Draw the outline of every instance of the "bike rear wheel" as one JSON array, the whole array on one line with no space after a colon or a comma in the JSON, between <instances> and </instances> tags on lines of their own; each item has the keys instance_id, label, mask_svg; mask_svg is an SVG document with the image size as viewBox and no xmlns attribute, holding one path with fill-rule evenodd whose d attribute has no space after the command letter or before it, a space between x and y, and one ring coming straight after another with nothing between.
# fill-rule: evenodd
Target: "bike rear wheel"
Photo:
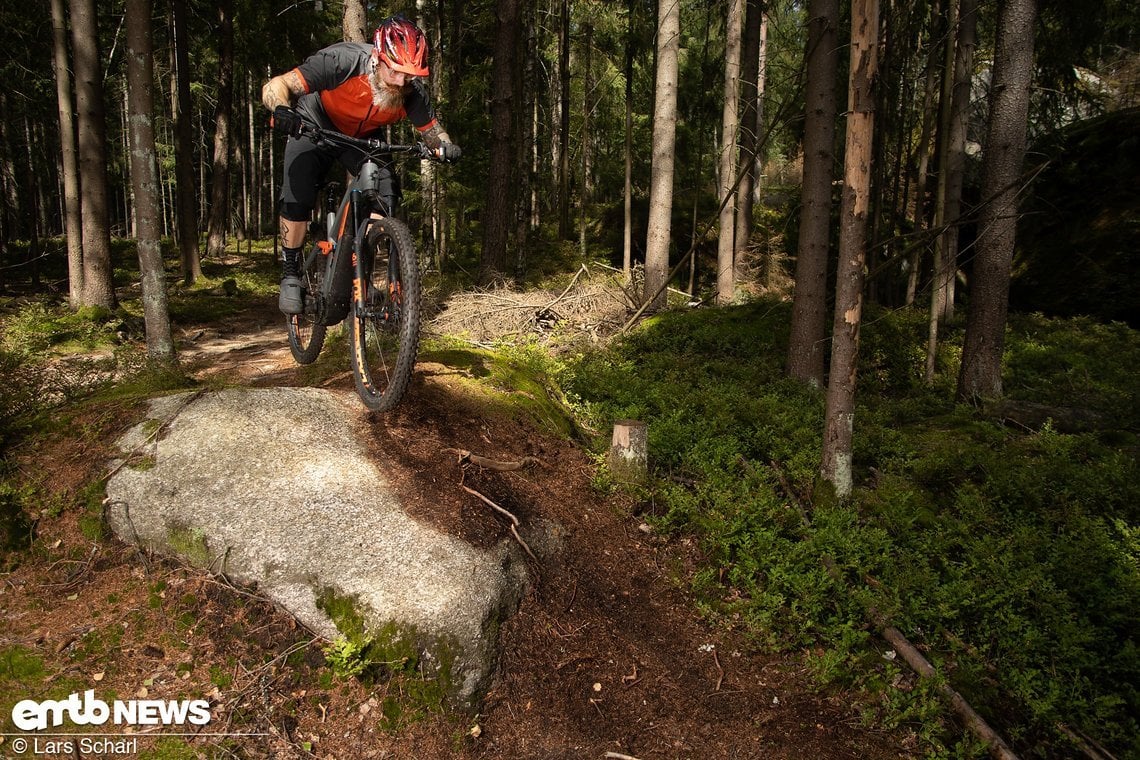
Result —
<instances>
[{"instance_id":1,"label":"bike rear wheel","mask_svg":"<svg viewBox=\"0 0 1140 760\"><path fill-rule=\"evenodd\" d=\"M354 289L356 296L352 327L352 365L358 393L366 407L375 411L389 411L400 402L411 380L418 348L421 313L421 286L419 268L411 233L403 222L389 217L373 222L361 251L366 279Z\"/></svg>"},{"instance_id":2,"label":"bike rear wheel","mask_svg":"<svg viewBox=\"0 0 1140 760\"><path fill-rule=\"evenodd\" d=\"M320 316L316 307L315 297L320 291L326 272L326 256L315 246L306 257L301 275L302 285L305 291L305 308L303 313L287 317L288 338L292 355L299 364L309 364L315 361L321 351L326 336L327 326L319 321Z\"/></svg>"}]
</instances>

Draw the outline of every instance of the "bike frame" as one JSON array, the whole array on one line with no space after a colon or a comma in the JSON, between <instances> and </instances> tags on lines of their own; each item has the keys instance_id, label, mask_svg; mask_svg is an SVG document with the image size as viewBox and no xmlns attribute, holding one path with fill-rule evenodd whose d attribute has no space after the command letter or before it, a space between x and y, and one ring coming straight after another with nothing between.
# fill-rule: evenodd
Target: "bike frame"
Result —
<instances>
[{"instance_id":1,"label":"bike frame","mask_svg":"<svg viewBox=\"0 0 1140 760\"><path fill-rule=\"evenodd\" d=\"M316 322L328 326L338 324L355 310L363 309L365 304L363 284L368 281L370 264L358 252L368 233L369 227L388 212L378 194L383 169L378 156L405 153L419 154L423 158L431 155L424 145L390 145L377 140L362 140L334 133L314 130L316 139L360 150L364 158L352 181L345 190L335 216L327 226L325 239L318 242L313 254L325 256L325 275L320 291L312 295L316 302L314 308ZM388 266L393 268L394 262L389 258Z\"/></svg>"},{"instance_id":2,"label":"bike frame","mask_svg":"<svg viewBox=\"0 0 1140 760\"><path fill-rule=\"evenodd\" d=\"M315 362L324 343L327 328L350 318L352 370L358 395L370 410L385 412L397 405L411 382L419 340L421 285L414 238L404 223L391 216L390 199L379 196L387 165L386 157L399 153L421 158L437 159L425 145L390 145L377 140L361 140L303 124L300 134L319 144L358 151L359 163L335 213L329 213L325 235L317 241L303 264L305 297L303 314L290 315L288 326L290 350L300 365Z\"/></svg>"}]
</instances>

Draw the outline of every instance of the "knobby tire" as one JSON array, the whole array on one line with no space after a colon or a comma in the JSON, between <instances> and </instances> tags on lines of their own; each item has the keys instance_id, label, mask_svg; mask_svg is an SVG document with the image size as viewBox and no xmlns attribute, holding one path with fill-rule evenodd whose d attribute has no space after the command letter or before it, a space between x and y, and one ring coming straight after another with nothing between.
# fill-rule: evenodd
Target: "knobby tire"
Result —
<instances>
[{"instance_id":1,"label":"knobby tire","mask_svg":"<svg viewBox=\"0 0 1140 760\"><path fill-rule=\"evenodd\" d=\"M352 321L352 365L357 391L365 406L374 411L387 412L400 402L410 383L418 349L421 314L421 286L419 268L412 235L404 223L396 219L384 218L372 224L362 251L367 281L354 286L355 303Z\"/></svg>"},{"instance_id":2,"label":"knobby tire","mask_svg":"<svg viewBox=\"0 0 1140 760\"><path fill-rule=\"evenodd\" d=\"M299 364L306 365L315 361L321 351L326 336L327 326L320 322L314 303L314 294L319 293L326 273L326 258L315 246L306 257L301 278L306 293L305 298L306 307L304 313L287 317L288 334L290 349L293 357Z\"/></svg>"}]
</instances>

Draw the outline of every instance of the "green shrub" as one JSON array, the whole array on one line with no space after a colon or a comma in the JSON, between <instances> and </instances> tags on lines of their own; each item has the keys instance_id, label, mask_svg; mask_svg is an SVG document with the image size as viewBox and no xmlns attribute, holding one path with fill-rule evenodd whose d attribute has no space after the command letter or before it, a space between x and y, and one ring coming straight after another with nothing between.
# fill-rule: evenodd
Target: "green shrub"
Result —
<instances>
[{"instance_id":1,"label":"green shrub","mask_svg":"<svg viewBox=\"0 0 1140 760\"><path fill-rule=\"evenodd\" d=\"M1051 756L1066 746L1056 727L1061 723L1081 730L1121 755L1140 756L1140 650L1140 470L1136 456L1138 333L1118 325L1024 317L1012 319L1007 342L1006 384L1013 398L1093 410L1119 430L1079 435L1001 427L978 410L952 403L961 331L952 324L938 361L940 380L930 389L924 382L926 323L922 313L868 311L861 356L855 438L856 492L844 505L811 504L823 425L823 395L782 379L787 313L785 305L762 302L741 307L660 316L607 350L579 357L561 377L569 397L602 434L615 419L630 417L647 421L659 527L697 536L707 562L693 580L704 610L725 621L737 621L760 647L777 650L823 647L811 666L824 679L879 691L886 723L924 720L922 735L931 754L978 756L976 743L930 726L933 692L926 685L907 693L892 688L894 666L870 648L867 613L872 606L923 648L945 677L1028 757Z\"/></svg>"}]
</instances>

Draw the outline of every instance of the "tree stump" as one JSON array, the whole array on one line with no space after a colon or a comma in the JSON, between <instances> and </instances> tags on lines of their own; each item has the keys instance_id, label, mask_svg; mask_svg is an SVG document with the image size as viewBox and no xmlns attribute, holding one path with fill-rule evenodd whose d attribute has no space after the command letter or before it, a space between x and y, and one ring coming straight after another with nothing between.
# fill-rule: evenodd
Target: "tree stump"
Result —
<instances>
[{"instance_id":1,"label":"tree stump","mask_svg":"<svg viewBox=\"0 0 1140 760\"><path fill-rule=\"evenodd\" d=\"M646 423L634 420L618 420L614 426L611 447L608 454L608 467L613 478L619 483L634 484L644 483L648 479L647 460L647 430Z\"/></svg>"}]
</instances>

